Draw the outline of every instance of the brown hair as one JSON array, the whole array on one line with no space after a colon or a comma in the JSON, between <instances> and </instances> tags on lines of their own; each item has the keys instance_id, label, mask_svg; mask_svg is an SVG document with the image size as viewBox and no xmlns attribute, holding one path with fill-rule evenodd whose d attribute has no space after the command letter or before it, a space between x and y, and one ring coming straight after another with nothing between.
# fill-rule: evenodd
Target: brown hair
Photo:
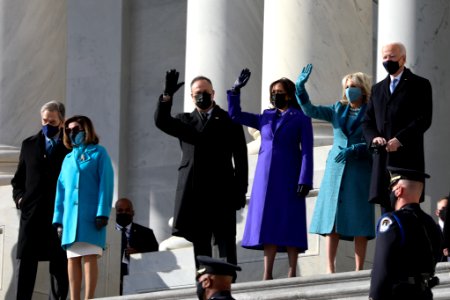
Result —
<instances>
[{"instance_id":1,"label":"brown hair","mask_svg":"<svg viewBox=\"0 0 450 300\"><path fill-rule=\"evenodd\" d=\"M301 110L300 106L299 105L296 100L295 94L295 90L296 90L294 82L293 82L289 79L285 77L283 77L271 83L269 89L269 95L271 95L273 86L277 84L281 84L286 92L289 99L288 102L288 107L294 107Z\"/></svg>"},{"instance_id":2,"label":"brown hair","mask_svg":"<svg viewBox=\"0 0 450 300\"><path fill-rule=\"evenodd\" d=\"M75 122L79 123L82 128L85 132L85 134L86 134L84 143L87 144L97 144L99 143L99 139L96 133L92 122L88 117L80 115L76 115L67 119L64 124L64 133L63 142L65 146L69 149L73 148L72 142L70 138L67 133L66 129L68 129L68 125L71 123Z\"/></svg>"}]
</instances>

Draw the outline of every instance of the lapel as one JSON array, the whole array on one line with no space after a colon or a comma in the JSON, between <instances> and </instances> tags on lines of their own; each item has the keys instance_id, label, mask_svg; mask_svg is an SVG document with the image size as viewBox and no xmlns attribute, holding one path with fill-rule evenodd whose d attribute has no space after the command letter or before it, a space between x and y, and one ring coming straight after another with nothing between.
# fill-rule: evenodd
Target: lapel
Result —
<instances>
[{"instance_id":1,"label":"lapel","mask_svg":"<svg viewBox=\"0 0 450 300\"><path fill-rule=\"evenodd\" d=\"M351 125L350 130L351 131L347 131L348 114L350 109L350 104L346 105L344 111L340 117L339 120L339 125L343 133L348 137L352 135L362 122L362 119L365 113L366 108L367 106L366 104L362 104L360 109L356 118Z\"/></svg>"},{"instance_id":2,"label":"lapel","mask_svg":"<svg viewBox=\"0 0 450 300\"><path fill-rule=\"evenodd\" d=\"M272 119L272 130L274 134L282 127L284 126L298 114L298 111L295 110L291 108L288 108L286 112L282 115L281 116L277 116L277 111L279 110L275 109L273 112ZM277 119L279 119L278 121L277 123Z\"/></svg>"}]
</instances>

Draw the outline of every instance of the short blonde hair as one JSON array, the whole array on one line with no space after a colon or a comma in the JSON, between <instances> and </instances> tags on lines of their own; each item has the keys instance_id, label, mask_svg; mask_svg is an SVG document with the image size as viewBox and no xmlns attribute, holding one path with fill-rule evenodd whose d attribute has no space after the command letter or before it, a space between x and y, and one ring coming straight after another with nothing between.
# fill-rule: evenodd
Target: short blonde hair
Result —
<instances>
[{"instance_id":1,"label":"short blonde hair","mask_svg":"<svg viewBox=\"0 0 450 300\"><path fill-rule=\"evenodd\" d=\"M344 76L342 80L342 98L341 103L345 105L347 105L349 102L346 96L346 84L348 80L352 81L356 86L361 88L362 94L362 101L363 103L367 103L369 101L370 97L371 87L371 83L370 76L362 72L354 72L356 73L351 73Z\"/></svg>"}]
</instances>

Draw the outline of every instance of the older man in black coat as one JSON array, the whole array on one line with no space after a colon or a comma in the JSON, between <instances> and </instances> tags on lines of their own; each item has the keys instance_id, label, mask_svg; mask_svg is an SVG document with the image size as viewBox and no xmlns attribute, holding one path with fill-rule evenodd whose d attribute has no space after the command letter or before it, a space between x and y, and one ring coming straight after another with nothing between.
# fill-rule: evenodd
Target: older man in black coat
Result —
<instances>
[{"instance_id":1,"label":"older man in black coat","mask_svg":"<svg viewBox=\"0 0 450 300\"><path fill-rule=\"evenodd\" d=\"M50 284L49 299L66 299L68 292L67 257L61 246L56 230L52 225L56 186L57 179L59 175L63 159L69 151L65 147L62 140L65 109L63 103L52 101L43 105L41 109L42 131L24 140L22 144L17 171L11 182L13 189L13 199L21 213L18 243L17 248L18 272L17 300L26 300L32 298L38 265L38 261L49 261L50 275Z\"/></svg>"},{"instance_id":2,"label":"older man in black coat","mask_svg":"<svg viewBox=\"0 0 450 300\"><path fill-rule=\"evenodd\" d=\"M173 235L185 238L193 243L195 256L201 255L212 256L211 242L213 237L219 249L219 256L227 258L227 262L237 264L236 249L236 210L245 206L245 198L248 182L248 167L246 142L242 126L232 122L227 112L214 103L214 92L211 81L207 78L202 76L194 78L191 84L192 99L196 106L195 110L190 113L178 114L175 118L171 116L171 111L173 95L184 83L178 83L178 72L172 70L167 73L164 94L160 96L155 116L155 122L157 127L166 133L179 139L182 152L182 158L179 168L178 184L176 194L173 230Z\"/></svg>"},{"instance_id":3,"label":"older man in black coat","mask_svg":"<svg viewBox=\"0 0 450 300\"><path fill-rule=\"evenodd\" d=\"M397 167L424 171L425 167L424 156L424 133L430 127L432 120L432 91L430 82L426 79L418 76L405 67L406 57L406 50L403 44L399 43L386 44L382 49L383 63L389 74L386 78L372 87L371 96L367 108L363 126L364 135L368 145L377 149L374 154L371 186L370 190L369 201L379 204L388 210L392 210L388 201L389 176L386 169L387 165Z\"/></svg>"}]
</instances>

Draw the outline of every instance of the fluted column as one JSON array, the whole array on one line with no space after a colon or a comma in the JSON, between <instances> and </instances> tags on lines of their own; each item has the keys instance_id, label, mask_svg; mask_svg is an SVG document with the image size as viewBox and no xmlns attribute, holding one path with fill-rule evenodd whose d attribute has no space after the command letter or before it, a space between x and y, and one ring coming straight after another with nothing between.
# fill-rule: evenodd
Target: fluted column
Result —
<instances>
[{"instance_id":1,"label":"fluted column","mask_svg":"<svg viewBox=\"0 0 450 300\"><path fill-rule=\"evenodd\" d=\"M270 83L282 77L286 77L295 82L303 66L309 63L313 63L313 70L306 87L312 102L316 104L332 104L342 96L341 80L346 74L359 71L372 75L372 32L372 1L330 0L265 0L264 19L262 94L261 108L269 107L269 89ZM299 260L300 274L315 274L325 272L326 258L324 239L314 234L308 236L309 249L305 256ZM315 140L314 158L315 162L314 173L314 187L319 189L329 148L316 147L322 145L319 138L321 125L317 120L313 120L313 125ZM354 269L353 254L353 246L348 244L348 251L342 242L337 259L338 264L337 271ZM307 201L307 223L309 227L315 202L315 197L309 197Z\"/></svg>"},{"instance_id":2,"label":"fluted column","mask_svg":"<svg viewBox=\"0 0 450 300\"><path fill-rule=\"evenodd\" d=\"M245 1L237 0L189 0L187 14L186 66L185 105L185 111L191 111L194 107L190 95L190 80L199 75L204 75L212 80L215 91L215 100L223 108L227 109L226 92L231 86L241 70L246 67L252 71L252 77L243 91L243 110L259 111L261 67L261 60L263 2L258 0L249 0Z\"/></svg>"},{"instance_id":3,"label":"fluted column","mask_svg":"<svg viewBox=\"0 0 450 300\"><path fill-rule=\"evenodd\" d=\"M381 49L384 44L394 41L402 42L405 46L407 51L406 60L406 66L418 75L430 80L433 92L433 120L430 128L425 135L425 167L431 178L427 181L426 194L433 201L426 201L423 205L429 212L433 212L438 199L449 194L448 179L450 175L450 161L447 156L450 151L450 122L448 116L450 111L449 92L448 87L450 81L448 51L450 47L450 29L448 25L450 21L450 2L443 0L430 1L424 0L399 0L395 1L379 0L379 7L377 59L377 80L383 79L387 74L382 65Z\"/></svg>"}]
</instances>

